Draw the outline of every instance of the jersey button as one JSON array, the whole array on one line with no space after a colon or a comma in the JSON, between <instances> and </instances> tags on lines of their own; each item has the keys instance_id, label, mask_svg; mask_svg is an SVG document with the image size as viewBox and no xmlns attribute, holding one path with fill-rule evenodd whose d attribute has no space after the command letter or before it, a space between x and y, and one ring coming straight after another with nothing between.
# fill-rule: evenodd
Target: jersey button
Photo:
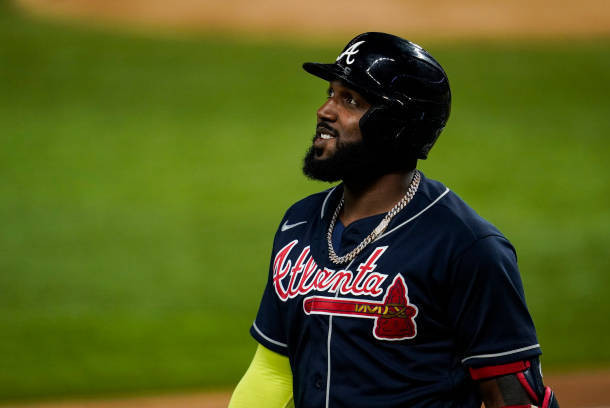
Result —
<instances>
[{"instance_id":1,"label":"jersey button","mask_svg":"<svg viewBox=\"0 0 610 408\"><path fill-rule=\"evenodd\" d=\"M314 385L316 389L321 390L324 388L324 384L323 379L321 375L318 374L314 376L315 380Z\"/></svg>"}]
</instances>

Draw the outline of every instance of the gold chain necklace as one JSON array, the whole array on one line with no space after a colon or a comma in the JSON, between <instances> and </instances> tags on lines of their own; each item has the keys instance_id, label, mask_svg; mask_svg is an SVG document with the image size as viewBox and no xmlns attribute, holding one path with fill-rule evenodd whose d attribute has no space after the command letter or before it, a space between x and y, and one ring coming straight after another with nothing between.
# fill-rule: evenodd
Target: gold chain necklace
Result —
<instances>
[{"instance_id":1,"label":"gold chain necklace","mask_svg":"<svg viewBox=\"0 0 610 408\"><path fill-rule=\"evenodd\" d=\"M334 250L332 243L332 236L337 219L344 202L344 196L340 201L332 217L327 234L327 241L330 260L336 264L344 264L352 260L361 253L364 248L372 242L385 231L391 219L407 205L412 199L418 188L421 179L419 171L415 170L415 172L406 194L385 216L377 226L359 245L346 255L339 257Z\"/></svg>"}]
</instances>

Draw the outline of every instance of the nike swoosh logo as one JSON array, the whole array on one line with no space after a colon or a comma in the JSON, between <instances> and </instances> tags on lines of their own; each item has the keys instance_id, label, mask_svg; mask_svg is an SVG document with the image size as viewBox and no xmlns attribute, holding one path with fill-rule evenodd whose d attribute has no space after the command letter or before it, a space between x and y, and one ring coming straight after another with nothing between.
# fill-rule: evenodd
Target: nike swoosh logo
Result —
<instances>
[{"instance_id":1,"label":"nike swoosh logo","mask_svg":"<svg viewBox=\"0 0 610 408\"><path fill-rule=\"evenodd\" d=\"M291 224L288 224L288 219L281 227L281 231L283 232L300 225L307 223L307 221L303 221Z\"/></svg>"}]
</instances>

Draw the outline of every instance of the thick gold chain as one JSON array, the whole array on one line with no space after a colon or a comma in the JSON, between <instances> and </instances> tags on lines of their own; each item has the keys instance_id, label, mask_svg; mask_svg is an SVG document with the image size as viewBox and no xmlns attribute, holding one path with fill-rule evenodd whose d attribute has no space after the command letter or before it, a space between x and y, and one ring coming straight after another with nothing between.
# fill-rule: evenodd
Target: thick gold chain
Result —
<instances>
[{"instance_id":1,"label":"thick gold chain","mask_svg":"<svg viewBox=\"0 0 610 408\"><path fill-rule=\"evenodd\" d=\"M361 253L364 248L372 242L384 232L389 224L391 219L405 207L412 199L418 189L421 178L419 172L416 169L406 194L385 216L377 226L359 245L346 255L339 257L334 250L332 243L332 236L337 219L344 202L344 198L341 199L332 217L327 234L327 241L330 260L336 264L344 264L352 260Z\"/></svg>"}]
</instances>

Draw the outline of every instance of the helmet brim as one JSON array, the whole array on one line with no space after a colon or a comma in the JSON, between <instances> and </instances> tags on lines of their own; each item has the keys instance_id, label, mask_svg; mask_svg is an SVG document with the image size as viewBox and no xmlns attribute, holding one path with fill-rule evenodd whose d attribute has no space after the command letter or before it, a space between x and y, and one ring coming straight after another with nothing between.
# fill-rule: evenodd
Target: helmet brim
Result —
<instances>
[{"instance_id":1,"label":"helmet brim","mask_svg":"<svg viewBox=\"0 0 610 408\"><path fill-rule=\"evenodd\" d=\"M307 62L303 64L303 69L307 72L313 75L325 80L330 81L338 79L343 79L341 75L340 68L336 64L316 63L311 62Z\"/></svg>"},{"instance_id":2,"label":"helmet brim","mask_svg":"<svg viewBox=\"0 0 610 408\"><path fill-rule=\"evenodd\" d=\"M368 100L369 103L373 103L381 97L374 91L372 86L367 87L359 85L357 82L353 81L349 73L344 71L351 69L348 67L343 67L337 64L319 63L308 62L303 64L303 69L307 72L313 75L330 82L330 81L339 80L343 82L346 86L356 91ZM365 83L364 79L359 82Z\"/></svg>"}]
</instances>

